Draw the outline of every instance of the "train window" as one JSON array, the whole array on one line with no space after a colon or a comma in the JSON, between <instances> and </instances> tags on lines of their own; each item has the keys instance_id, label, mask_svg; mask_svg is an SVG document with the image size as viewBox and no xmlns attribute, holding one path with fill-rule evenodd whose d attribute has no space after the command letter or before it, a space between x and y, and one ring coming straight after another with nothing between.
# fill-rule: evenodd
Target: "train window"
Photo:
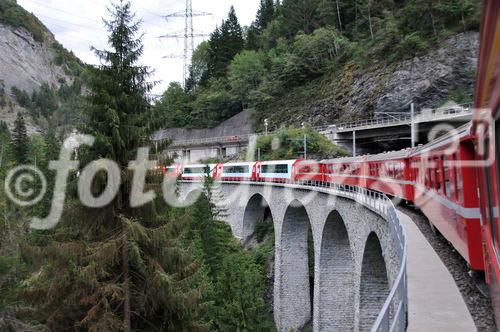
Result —
<instances>
[{"instance_id":1,"label":"train window","mask_svg":"<svg viewBox=\"0 0 500 332\"><path fill-rule=\"evenodd\" d=\"M226 173L249 173L249 166L224 166L223 168L223 172Z\"/></svg>"},{"instance_id":2,"label":"train window","mask_svg":"<svg viewBox=\"0 0 500 332\"><path fill-rule=\"evenodd\" d=\"M442 171L444 182L444 192L447 198L451 198L451 190L452 192L451 185L451 178L450 169L448 163L449 157L445 156L443 156L442 161Z\"/></svg>"},{"instance_id":3,"label":"train window","mask_svg":"<svg viewBox=\"0 0 500 332\"><path fill-rule=\"evenodd\" d=\"M210 170L208 166L206 167L197 167L185 168L183 173L186 174L203 174Z\"/></svg>"},{"instance_id":4,"label":"train window","mask_svg":"<svg viewBox=\"0 0 500 332\"><path fill-rule=\"evenodd\" d=\"M276 165L262 165L261 168L261 173L277 173L284 174L288 173L288 165L286 164L278 164Z\"/></svg>"},{"instance_id":5,"label":"train window","mask_svg":"<svg viewBox=\"0 0 500 332\"><path fill-rule=\"evenodd\" d=\"M435 159L434 157L435 169L434 167L435 172L436 186L436 190L440 193L442 193L443 188L442 183L442 173L440 161L442 159L436 157Z\"/></svg>"},{"instance_id":6,"label":"train window","mask_svg":"<svg viewBox=\"0 0 500 332\"><path fill-rule=\"evenodd\" d=\"M455 168L456 182L456 198L458 202L463 202L463 184L461 170L458 164L459 164L458 162Z\"/></svg>"}]
</instances>

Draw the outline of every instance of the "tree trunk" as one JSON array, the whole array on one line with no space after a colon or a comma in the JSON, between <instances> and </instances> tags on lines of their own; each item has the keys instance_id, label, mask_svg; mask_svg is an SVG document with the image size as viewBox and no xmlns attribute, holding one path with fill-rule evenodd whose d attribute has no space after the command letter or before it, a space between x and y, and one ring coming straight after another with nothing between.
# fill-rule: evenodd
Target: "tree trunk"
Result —
<instances>
[{"instance_id":1,"label":"tree trunk","mask_svg":"<svg viewBox=\"0 0 500 332\"><path fill-rule=\"evenodd\" d=\"M428 9L430 17L433 30L434 35L437 39L437 33L435 25L434 17L433 12L433 7L432 0L428 2Z\"/></svg>"},{"instance_id":2,"label":"tree trunk","mask_svg":"<svg viewBox=\"0 0 500 332\"><path fill-rule=\"evenodd\" d=\"M371 3L369 0L368 5L368 13L369 25L371 37L372 41L374 38L372 25L371 16Z\"/></svg>"},{"instance_id":3,"label":"tree trunk","mask_svg":"<svg viewBox=\"0 0 500 332\"><path fill-rule=\"evenodd\" d=\"M125 286L124 305L124 332L131 332L131 318L130 301L129 278L129 254L128 239L125 233L123 240L122 253L122 257L123 281Z\"/></svg>"},{"instance_id":4,"label":"tree trunk","mask_svg":"<svg viewBox=\"0 0 500 332\"><path fill-rule=\"evenodd\" d=\"M339 1L337 0L336 1L337 15L339 23L339 29L342 33L342 27L341 16L340 12Z\"/></svg>"}]
</instances>

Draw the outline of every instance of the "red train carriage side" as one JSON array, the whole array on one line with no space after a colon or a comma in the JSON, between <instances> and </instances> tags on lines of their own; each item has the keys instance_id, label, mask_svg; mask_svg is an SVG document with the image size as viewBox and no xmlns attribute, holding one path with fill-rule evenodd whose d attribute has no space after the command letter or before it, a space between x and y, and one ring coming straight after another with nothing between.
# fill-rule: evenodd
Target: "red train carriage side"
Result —
<instances>
[{"instance_id":1,"label":"red train carriage side","mask_svg":"<svg viewBox=\"0 0 500 332\"><path fill-rule=\"evenodd\" d=\"M365 161L365 157L349 157L347 158L343 158L327 160L323 160L324 169L325 175L324 177L326 182L349 185L354 186L366 187L366 184L363 179Z\"/></svg>"},{"instance_id":2,"label":"red train carriage side","mask_svg":"<svg viewBox=\"0 0 500 332\"><path fill-rule=\"evenodd\" d=\"M414 201L413 175L411 172L409 155L412 150L403 150L374 155L370 155L366 157L366 171L365 175L367 188L385 193L385 194L403 199L410 202Z\"/></svg>"},{"instance_id":3,"label":"red train carriage side","mask_svg":"<svg viewBox=\"0 0 500 332\"><path fill-rule=\"evenodd\" d=\"M457 133L446 135L428 144L412 153L411 158L415 180L415 203L427 217L430 221L464 258L473 270L483 270L484 266L481 245L481 233L479 207L477 192L477 183L475 174L474 149L470 132L470 124L457 129Z\"/></svg>"},{"instance_id":4,"label":"red train carriage side","mask_svg":"<svg viewBox=\"0 0 500 332\"><path fill-rule=\"evenodd\" d=\"M163 169L163 173L168 177L177 177L181 174L182 170L182 165L178 164L172 164L174 165L164 167Z\"/></svg>"},{"instance_id":5,"label":"red train carriage side","mask_svg":"<svg viewBox=\"0 0 500 332\"><path fill-rule=\"evenodd\" d=\"M292 171L293 175L291 181L300 183L309 184L313 184L325 181L324 172L324 163L312 160L301 160L294 164Z\"/></svg>"},{"instance_id":6,"label":"red train carriage side","mask_svg":"<svg viewBox=\"0 0 500 332\"><path fill-rule=\"evenodd\" d=\"M258 163L256 162L240 162L238 163L226 163L221 165L220 179L223 181L257 181L256 170Z\"/></svg>"},{"instance_id":7,"label":"red train carriage side","mask_svg":"<svg viewBox=\"0 0 500 332\"><path fill-rule=\"evenodd\" d=\"M477 170L481 210L486 281L489 285L492 302L498 327L500 327L500 218L499 214L500 198L499 194L500 188L500 70L500 0L486 0L483 4L483 14L481 28L479 58L476 81L475 106L472 131L475 137L475 144L476 160L480 163Z\"/></svg>"}]
</instances>

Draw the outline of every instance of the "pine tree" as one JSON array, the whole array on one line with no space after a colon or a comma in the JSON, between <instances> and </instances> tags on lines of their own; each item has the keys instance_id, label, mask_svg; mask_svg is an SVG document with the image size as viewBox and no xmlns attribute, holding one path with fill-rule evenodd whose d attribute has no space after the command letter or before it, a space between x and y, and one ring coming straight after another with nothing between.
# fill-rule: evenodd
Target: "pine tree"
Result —
<instances>
[{"instance_id":1,"label":"pine tree","mask_svg":"<svg viewBox=\"0 0 500 332\"><path fill-rule=\"evenodd\" d=\"M266 28L269 23L273 20L275 12L274 11L274 4L273 0L261 0L259 10L258 8L257 16L255 21L255 25L258 30L261 31Z\"/></svg>"},{"instance_id":2,"label":"pine tree","mask_svg":"<svg viewBox=\"0 0 500 332\"><path fill-rule=\"evenodd\" d=\"M223 22L221 26L216 28L215 31L211 34L210 41L208 72L208 78L219 78L225 76L227 73L227 67L234 57L237 54L243 50L244 44L243 31L239 23L233 6L231 6L227 19Z\"/></svg>"},{"instance_id":3,"label":"pine tree","mask_svg":"<svg viewBox=\"0 0 500 332\"><path fill-rule=\"evenodd\" d=\"M15 158L18 164L24 164L28 163L29 140L23 115L19 112L15 121L15 126L12 135L12 142Z\"/></svg>"},{"instance_id":4,"label":"pine tree","mask_svg":"<svg viewBox=\"0 0 500 332\"><path fill-rule=\"evenodd\" d=\"M141 37L136 37L139 27L131 11L129 2L121 1L111 9L112 18L106 24L109 34L108 42L111 50L95 50L103 65L90 71L88 123L81 131L94 136L96 140L93 147L81 150L83 164L101 158L112 159L119 165L122 181L117 197L107 207L96 209L86 208L72 203L66 210L65 218L54 232L58 239L41 247L28 245L23 251L32 264L45 261L37 278L26 291L26 297L36 302L42 300L40 313L47 327L52 330L82 329L94 331L113 330L159 330L170 331L203 329L204 325L199 316L201 312L197 265L178 241L182 231L182 219L173 221L169 216L170 210L160 199L140 208L131 208L130 193L133 174L127 169L130 160L135 160L138 147L151 145L149 138L154 126L147 123L150 115L147 95L153 84L146 82L151 73L148 68L138 64L143 52ZM160 190L161 175L153 174L148 177L146 190ZM97 176L91 187L96 197L108 182L104 176Z\"/></svg>"},{"instance_id":5,"label":"pine tree","mask_svg":"<svg viewBox=\"0 0 500 332\"><path fill-rule=\"evenodd\" d=\"M289 38L293 37L297 32L301 31L307 34L312 33L316 27L318 27L317 0L283 0L281 11L284 21L284 28L286 32L286 36Z\"/></svg>"}]
</instances>

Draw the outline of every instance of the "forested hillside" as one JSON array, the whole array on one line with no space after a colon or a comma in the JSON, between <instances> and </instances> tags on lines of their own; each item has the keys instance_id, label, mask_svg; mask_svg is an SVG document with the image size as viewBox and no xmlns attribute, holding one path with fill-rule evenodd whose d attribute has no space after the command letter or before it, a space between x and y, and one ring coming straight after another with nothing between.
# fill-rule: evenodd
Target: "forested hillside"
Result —
<instances>
[{"instance_id":1,"label":"forested hillside","mask_svg":"<svg viewBox=\"0 0 500 332\"><path fill-rule=\"evenodd\" d=\"M41 135L28 136L25 118L21 112L16 113L13 126L9 129L5 122L0 121L0 182L8 185L0 187L0 331L273 331L270 303L263 300L266 289L265 272L272 249L247 251L233 238L229 225L218 220L220 213L211 202L212 183L207 179L202 196L189 208L176 208L166 205L162 193L163 173L155 168L146 174L145 189L157 198L137 208L133 203L134 172L128 167L131 160L135 160L141 146L153 151L152 133L162 124L151 120L149 93L154 85L146 80L150 75L150 69L142 64L143 40L129 2L116 1L106 18L109 44L107 49L94 50L103 63L99 67L89 68L83 77L86 90L85 97L76 92L81 86L60 87L56 94L47 85L31 95L21 89L15 97L36 116L51 118L46 112L61 104L59 100L78 95L81 114L86 118L85 124L73 122L80 132L96 138L92 146L82 146L71 158L81 162L80 169L66 174L69 186L55 193L56 174L49 166L49 162L58 159L62 141L50 128ZM31 199L42 191L43 183L39 179L23 181L20 177L29 175L20 171L12 174L20 181L7 181L10 171L27 164L37 168L46 176L48 193L30 206L16 205L7 193L12 192L17 199ZM56 197L65 198L63 214L54 229L39 229L30 224L32 217L47 218ZM81 183L85 184L93 198L100 196L109 185L117 185L116 195L103 206L96 206L85 202L80 193ZM115 165L120 181L101 170L85 181L85 169L102 162L104 158ZM161 156L151 153L144 161L164 162Z\"/></svg>"},{"instance_id":2,"label":"forested hillside","mask_svg":"<svg viewBox=\"0 0 500 332\"><path fill-rule=\"evenodd\" d=\"M209 40L199 45L192 56L191 75L185 87L173 82L156 106L158 112L164 116L167 127L188 127L211 126L245 109L254 109L258 127L264 118L269 118L273 127L285 124L299 124L303 121L315 124L328 120L367 117L381 107L384 111L395 111L412 101L419 102L421 106L436 107L450 99L460 102L471 100L477 36L470 32L479 30L480 2L469 0L386 0L382 1L364 0L262 0L255 20L250 27L241 27L233 9L212 34ZM403 84L408 84L408 91L401 91L401 95L410 100L391 100L393 92ZM413 76L414 82L409 81L407 76Z\"/></svg>"}]
</instances>

